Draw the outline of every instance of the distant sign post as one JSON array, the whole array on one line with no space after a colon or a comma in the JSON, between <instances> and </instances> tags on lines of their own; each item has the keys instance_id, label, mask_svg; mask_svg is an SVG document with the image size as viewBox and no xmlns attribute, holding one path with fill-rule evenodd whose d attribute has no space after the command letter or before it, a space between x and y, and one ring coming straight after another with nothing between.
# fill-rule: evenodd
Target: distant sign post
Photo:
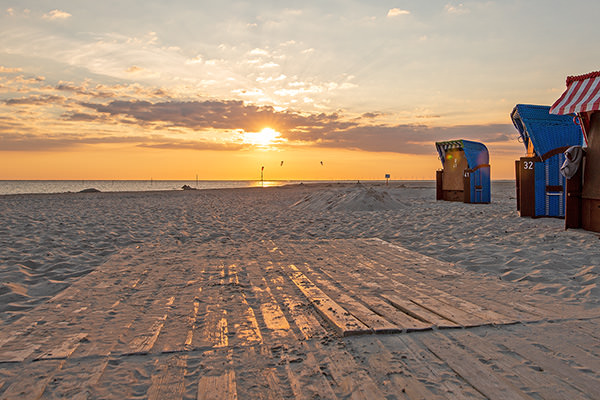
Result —
<instances>
[{"instance_id":1,"label":"distant sign post","mask_svg":"<svg viewBox=\"0 0 600 400\"><path fill-rule=\"evenodd\" d=\"M385 174L386 184L387 187L388 183L388 182L390 178L390 174Z\"/></svg>"}]
</instances>

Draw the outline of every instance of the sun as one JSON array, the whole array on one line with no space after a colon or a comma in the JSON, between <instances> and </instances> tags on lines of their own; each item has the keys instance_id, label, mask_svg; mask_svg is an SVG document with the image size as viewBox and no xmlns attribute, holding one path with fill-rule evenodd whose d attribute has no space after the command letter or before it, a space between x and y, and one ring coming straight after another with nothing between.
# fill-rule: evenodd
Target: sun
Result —
<instances>
[{"instance_id":1,"label":"sun","mask_svg":"<svg viewBox=\"0 0 600 400\"><path fill-rule=\"evenodd\" d=\"M270 147L278 143L285 141L281 136L281 133L269 127L264 127L261 131L257 132L245 132L243 137L244 142L259 147L265 148Z\"/></svg>"}]
</instances>

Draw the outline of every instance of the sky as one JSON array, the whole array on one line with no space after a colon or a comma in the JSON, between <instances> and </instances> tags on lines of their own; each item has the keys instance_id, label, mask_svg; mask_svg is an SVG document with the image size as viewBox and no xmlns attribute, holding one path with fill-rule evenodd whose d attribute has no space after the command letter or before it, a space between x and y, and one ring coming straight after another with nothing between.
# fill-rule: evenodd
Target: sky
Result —
<instances>
[{"instance_id":1,"label":"sky","mask_svg":"<svg viewBox=\"0 0 600 400\"><path fill-rule=\"evenodd\" d=\"M71 0L0 0L0 179L196 179L233 180L258 179L263 166L265 179L312 180L367 179L435 179L435 170L441 167L435 148L435 141L465 139L483 142L490 151L492 179L514 179L514 161L526 153L509 116L515 104L552 104L565 89L565 77L600 70L600 36L597 31L600 3L596 0L499 0L495 1L379 0L230 1L152 0L103 1Z\"/></svg>"}]
</instances>

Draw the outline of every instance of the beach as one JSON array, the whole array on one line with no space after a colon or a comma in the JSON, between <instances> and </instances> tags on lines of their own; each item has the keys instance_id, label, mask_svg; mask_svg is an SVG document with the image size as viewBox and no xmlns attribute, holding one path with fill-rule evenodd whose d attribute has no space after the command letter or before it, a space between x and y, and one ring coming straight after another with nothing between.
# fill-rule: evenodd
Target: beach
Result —
<instances>
[{"instance_id":1,"label":"beach","mask_svg":"<svg viewBox=\"0 0 600 400\"><path fill-rule=\"evenodd\" d=\"M0 398L36 397L49 398L133 398L158 396L157 379L174 379L179 383L168 386L175 398L208 398L218 391L242 398L395 398L496 398L517 393L524 398L545 398L554 391L556 398L594 398L591 389L600 387L598 333L600 310L600 235L582 230L564 230L564 220L553 218L521 218L517 213L514 181L493 181L490 205L435 201L435 182L404 183L342 183L302 184L264 188L108 193L74 193L0 196ZM396 301L399 292L410 293L411 302L444 317L428 299L444 296L466 315L444 319L454 330L439 323L406 325L375 310L372 301L426 322ZM355 316L365 307L383 318L371 327L366 316L356 318L366 326L355 331L318 306L326 300ZM470 358L482 361L481 371L492 371L488 381L461 369ZM481 355L461 355L463 361L455 366L448 342L455 348L477 348ZM144 298L130 292L145 284ZM560 332L569 332L573 344L565 343ZM506 356L523 348L520 358ZM573 369L565 376L561 366ZM408 347L416 352L401 356ZM47 353L60 348L59 355Z\"/></svg>"}]
</instances>

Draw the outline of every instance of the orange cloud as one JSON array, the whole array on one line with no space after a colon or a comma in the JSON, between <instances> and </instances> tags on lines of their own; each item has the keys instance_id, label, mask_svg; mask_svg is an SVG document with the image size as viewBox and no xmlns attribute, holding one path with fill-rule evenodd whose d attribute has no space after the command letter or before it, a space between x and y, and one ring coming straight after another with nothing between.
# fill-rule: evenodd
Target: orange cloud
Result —
<instances>
[{"instance_id":1,"label":"orange cloud","mask_svg":"<svg viewBox=\"0 0 600 400\"><path fill-rule=\"evenodd\" d=\"M72 15L64 11L59 10L55 9L46 14L43 15L43 18L49 20L64 20L70 18Z\"/></svg>"},{"instance_id":2,"label":"orange cloud","mask_svg":"<svg viewBox=\"0 0 600 400\"><path fill-rule=\"evenodd\" d=\"M389 10L387 14L387 17L393 17L410 14L410 11L397 8L393 8Z\"/></svg>"}]
</instances>

